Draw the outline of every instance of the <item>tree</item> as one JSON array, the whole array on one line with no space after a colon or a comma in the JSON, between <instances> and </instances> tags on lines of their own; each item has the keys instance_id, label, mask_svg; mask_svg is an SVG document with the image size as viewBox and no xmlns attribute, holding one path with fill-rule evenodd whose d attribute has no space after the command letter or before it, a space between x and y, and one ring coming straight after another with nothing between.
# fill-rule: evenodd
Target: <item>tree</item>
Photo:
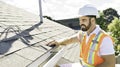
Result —
<instances>
[{"instance_id":1,"label":"tree","mask_svg":"<svg viewBox=\"0 0 120 67\"><path fill-rule=\"evenodd\" d=\"M105 30L106 31L109 29L107 28L108 26L112 21L113 19L114 21L114 17L118 18L119 20L119 16L116 10L112 8L108 8L108 9L103 10L103 12L101 12L99 11L100 16L101 17L97 18L97 24L99 24L101 28Z\"/></svg>"},{"instance_id":2,"label":"tree","mask_svg":"<svg viewBox=\"0 0 120 67\"><path fill-rule=\"evenodd\" d=\"M114 39L116 45L115 46L115 50L116 50L115 54L118 55L120 52L120 19L116 18L112 21L113 22L109 24L108 27L108 31L111 32L111 35Z\"/></svg>"},{"instance_id":3,"label":"tree","mask_svg":"<svg viewBox=\"0 0 120 67\"><path fill-rule=\"evenodd\" d=\"M104 20L104 16L103 12L99 12L100 16L99 19L98 17L96 21L99 26L100 24L100 26L103 30L107 31L107 27L108 23L107 25L105 18Z\"/></svg>"},{"instance_id":4,"label":"tree","mask_svg":"<svg viewBox=\"0 0 120 67\"><path fill-rule=\"evenodd\" d=\"M119 17L119 16L116 10L112 8L107 8L109 9L103 10L104 18L105 20L106 18L106 21L108 24L112 22L113 19L114 21L114 17L120 18Z\"/></svg>"}]
</instances>

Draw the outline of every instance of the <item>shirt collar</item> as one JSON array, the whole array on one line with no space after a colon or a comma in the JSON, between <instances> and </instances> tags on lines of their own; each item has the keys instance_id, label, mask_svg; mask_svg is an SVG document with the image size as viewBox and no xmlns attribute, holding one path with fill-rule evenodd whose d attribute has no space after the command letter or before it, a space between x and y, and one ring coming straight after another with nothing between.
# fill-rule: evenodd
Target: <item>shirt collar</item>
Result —
<instances>
[{"instance_id":1,"label":"shirt collar","mask_svg":"<svg viewBox=\"0 0 120 67\"><path fill-rule=\"evenodd\" d=\"M90 34L89 36L93 34L98 34L98 32L102 29L98 26L100 25L96 25L96 26L95 30L91 33Z\"/></svg>"}]
</instances>

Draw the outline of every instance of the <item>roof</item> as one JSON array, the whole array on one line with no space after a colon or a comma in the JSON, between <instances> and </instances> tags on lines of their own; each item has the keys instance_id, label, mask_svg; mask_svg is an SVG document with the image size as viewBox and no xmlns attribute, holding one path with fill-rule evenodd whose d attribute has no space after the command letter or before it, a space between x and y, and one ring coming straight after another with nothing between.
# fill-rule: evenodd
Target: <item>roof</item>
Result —
<instances>
[{"instance_id":1,"label":"roof","mask_svg":"<svg viewBox=\"0 0 120 67\"><path fill-rule=\"evenodd\" d=\"M75 31L69 28L57 23L44 18L43 21L44 19L43 23L40 23L39 20L39 16L35 15L24 10L20 8L18 8L14 6L7 4L1 1L0 2L0 35L0 66L3 67L25 67L29 64L31 63L36 59L52 48L44 45L53 40L60 39L66 37L68 37L76 33L75 32Z\"/></svg>"},{"instance_id":2,"label":"roof","mask_svg":"<svg viewBox=\"0 0 120 67\"><path fill-rule=\"evenodd\" d=\"M69 28L55 22L49 20L45 18L42 20L44 20L43 23L40 23L39 18L39 16L35 15L24 10L20 8L18 8L14 6L7 4L1 1L0 2L0 37L0 66L3 67L25 67L31 64L35 61L37 61L37 59L41 57L53 48L46 46L47 43L53 40L57 40L63 38L68 37L75 34L76 33L75 30L73 30ZM59 60L57 64L61 64L64 62L66 63L79 62L79 45L76 43L69 45L65 47L65 52L60 60ZM39 62L38 63L39 65Z\"/></svg>"}]
</instances>

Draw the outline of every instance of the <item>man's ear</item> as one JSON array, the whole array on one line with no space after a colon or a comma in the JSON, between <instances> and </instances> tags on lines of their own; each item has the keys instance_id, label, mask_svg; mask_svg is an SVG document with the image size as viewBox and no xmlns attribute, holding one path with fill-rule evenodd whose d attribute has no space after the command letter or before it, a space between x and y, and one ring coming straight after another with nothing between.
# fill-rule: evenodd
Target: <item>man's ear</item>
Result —
<instances>
[{"instance_id":1,"label":"man's ear","mask_svg":"<svg viewBox=\"0 0 120 67\"><path fill-rule=\"evenodd\" d=\"M91 22L95 22L95 18L91 18Z\"/></svg>"}]
</instances>

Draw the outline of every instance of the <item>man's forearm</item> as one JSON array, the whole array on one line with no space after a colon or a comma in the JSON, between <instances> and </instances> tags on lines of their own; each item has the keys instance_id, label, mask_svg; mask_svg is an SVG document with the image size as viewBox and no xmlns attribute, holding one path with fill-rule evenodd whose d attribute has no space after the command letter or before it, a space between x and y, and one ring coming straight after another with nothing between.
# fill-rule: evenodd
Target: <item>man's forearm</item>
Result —
<instances>
[{"instance_id":1,"label":"man's forearm","mask_svg":"<svg viewBox=\"0 0 120 67\"><path fill-rule=\"evenodd\" d=\"M96 66L94 67L114 67L116 66L110 63L105 62Z\"/></svg>"},{"instance_id":2,"label":"man's forearm","mask_svg":"<svg viewBox=\"0 0 120 67\"><path fill-rule=\"evenodd\" d=\"M115 55L113 54L109 55L104 55L100 56L104 59L104 62L96 66L97 67L115 67Z\"/></svg>"},{"instance_id":3,"label":"man's forearm","mask_svg":"<svg viewBox=\"0 0 120 67\"><path fill-rule=\"evenodd\" d=\"M110 67L110 65L105 63L101 63L103 64L100 64L94 67Z\"/></svg>"},{"instance_id":4,"label":"man's forearm","mask_svg":"<svg viewBox=\"0 0 120 67\"><path fill-rule=\"evenodd\" d=\"M58 41L59 44L61 45L65 45L70 44L75 42L79 42L77 41L77 37L69 37Z\"/></svg>"}]
</instances>

